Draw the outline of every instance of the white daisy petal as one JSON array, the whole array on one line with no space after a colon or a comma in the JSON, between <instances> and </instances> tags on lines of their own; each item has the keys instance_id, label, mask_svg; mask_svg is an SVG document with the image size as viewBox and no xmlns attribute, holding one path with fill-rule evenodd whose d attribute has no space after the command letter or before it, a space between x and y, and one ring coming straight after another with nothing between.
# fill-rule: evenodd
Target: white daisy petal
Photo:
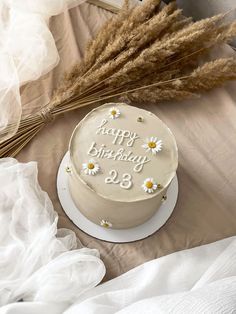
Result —
<instances>
[{"instance_id":1,"label":"white daisy petal","mask_svg":"<svg viewBox=\"0 0 236 314\"><path fill-rule=\"evenodd\" d=\"M152 178L146 178L143 182L142 186L141 186L145 192L150 194L154 192L156 189L157 191L158 186L154 179Z\"/></svg>"},{"instance_id":2,"label":"white daisy petal","mask_svg":"<svg viewBox=\"0 0 236 314\"><path fill-rule=\"evenodd\" d=\"M120 110L118 108L114 107L113 107L111 108L110 108L109 112L109 116L111 119L115 119L119 117L120 115Z\"/></svg>"},{"instance_id":3,"label":"white daisy petal","mask_svg":"<svg viewBox=\"0 0 236 314\"><path fill-rule=\"evenodd\" d=\"M145 139L144 144L142 144L142 149L143 147L146 151L147 152L152 151L150 152L154 155L162 150L162 146L163 144L162 140L158 140L158 138L153 136L152 137Z\"/></svg>"},{"instance_id":4,"label":"white daisy petal","mask_svg":"<svg viewBox=\"0 0 236 314\"><path fill-rule=\"evenodd\" d=\"M102 221L101 219L100 225L105 228L109 228L112 227L112 223L111 223L108 221L103 219Z\"/></svg>"},{"instance_id":5,"label":"white daisy petal","mask_svg":"<svg viewBox=\"0 0 236 314\"><path fill-rule=\"evenodd\" d=\"M87 163L83 163L82 166L83 169L85 174L88 175L95 175L100 171L100 167L98 163L92 159L90 159Z\"/></svg>"}]
</instances>

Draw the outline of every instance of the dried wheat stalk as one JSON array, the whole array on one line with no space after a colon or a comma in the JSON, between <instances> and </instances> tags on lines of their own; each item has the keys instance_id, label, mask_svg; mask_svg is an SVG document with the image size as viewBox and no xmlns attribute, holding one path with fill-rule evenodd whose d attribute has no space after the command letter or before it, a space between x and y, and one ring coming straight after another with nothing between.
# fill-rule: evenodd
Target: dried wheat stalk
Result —
<instances>
[{"instance_id":1,"label":"dried wheat stalk","mask_svg":"<svg viewBox=\"0 0 236 314\"><path fill-rule=\"evenodd\" d=\"M132 8L128 6L130 1L126 0L123 8L119 14L105 24L94 39L89 43L83 61L75 66L64 78L49 104L40 112L22 120L17 133L11 138L0 144L0 157L9 156L14 156L47 124L60 114L91 104L103 102L113 99L117 100L122 98L132 102L150 102L157 103L162 100L183 99L190 97L196 97L199 93L221 85L226 81L236 78L236 60L232 58L218 59L211 61L199 66L198 61L200 56L207 53L214 46L227 42L236 36L236 23L224 24L224 14L193 23L191 19L183 16L181 11L172 3L160 9L160 0L146 0L143 5Z\"/></svg>"}]
</instances>

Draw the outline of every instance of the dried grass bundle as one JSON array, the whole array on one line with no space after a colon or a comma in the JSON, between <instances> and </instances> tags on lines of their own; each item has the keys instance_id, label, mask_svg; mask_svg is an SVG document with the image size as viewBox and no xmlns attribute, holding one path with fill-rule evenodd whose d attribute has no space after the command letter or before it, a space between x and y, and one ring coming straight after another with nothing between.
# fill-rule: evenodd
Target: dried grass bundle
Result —
<instances>
[{"instance_id":1,"label":"dried grass bundle","mask_svg":"<svg viewBox=\"0 0 236 314\"><path fill-rule=\"evenodd\" d=\"M224 14L216 16L193 23L191 19L183 16L181 10L177 9L174 2L160 9L160 0L148 0L142 5L132 8L128 6L130 1L126 0L121 12L105 24L94 39L88 45L84 60L80 63L75 65L71 72L65 75L60 87L58 88L49 104L40 112L22 120L17 133L11 138L0 144L0 156L15 156L44 126L62 113L73 110L91 104L113 99L119 99L138 102L150 102L157 103L162 100L179 99L194 97L202 92L223 84L226 80L236 79L236 59L232 58L218 59L211 61L199 66L199 57L206 53L213 47L222 43L227 42L236 36L236 23L224 24Z\"/></svg>"}]
</instances>

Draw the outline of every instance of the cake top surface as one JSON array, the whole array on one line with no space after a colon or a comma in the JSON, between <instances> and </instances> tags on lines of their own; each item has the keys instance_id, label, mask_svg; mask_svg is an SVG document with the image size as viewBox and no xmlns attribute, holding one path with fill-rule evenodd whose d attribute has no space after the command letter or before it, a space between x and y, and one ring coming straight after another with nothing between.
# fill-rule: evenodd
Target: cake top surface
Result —
<instances>
[{"instance_id":1,"label":"cake top surface","mask_svg":"<svg viewBox=\"0 0 236 314\"><path fill-rule=\"evenodd\" d=\"M166 125L155 115L148 111L121 103L109 103L92 110L77 126L72 135L69 148L72 166L72 170L78 178L80 180L96 193L105 198L115 201L126 202L139 201L151 198L160 193L163 188L168 185L175 175L178 163L178 156L177 147L174 136Z\"/></svg>"}]
</instances>

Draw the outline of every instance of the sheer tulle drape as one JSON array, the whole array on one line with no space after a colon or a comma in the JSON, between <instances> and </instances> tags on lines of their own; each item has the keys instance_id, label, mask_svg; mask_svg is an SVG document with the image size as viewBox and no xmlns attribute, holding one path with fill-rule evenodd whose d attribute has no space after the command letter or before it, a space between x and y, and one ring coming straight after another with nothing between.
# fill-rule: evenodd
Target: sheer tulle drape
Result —
<instances>
[{"instance_id":1,"label":"sheer tulle drape","mask_svg":"<svg viewBox=\"0 0 236 314\"><path fill-rule=\"evenodd\" d=\"M0 143L13 135L14 135L18 127L22 112L19 88L24 84L29 81L35 80L55 67L59 60L57 49L52 35L48 27L48 21L50 16L59 14L65 10L85 2L85 0L26 0L22 1L16 0L1 0L0 5L0 66L1 70L0 79Z\"/></svg>"},{"instance_id":2,"label":"sheer tulle drape","mask_svg":"<svg viewBox=\"0 0 236 314\"><path fill-rule=\"evenodd\" d=\"M102 279L105 273L104 263L99 258L98 251L85 248L78 249L78 241L72 231L65 229L57 229L58 217L47 194L41 190L37 180L37 166L34 161L26 164L18 163L15 159L8 158L0 160L0 264L0 306L21 300L39 302L71 303L83 292L97 285Z\"/></svg>"}]
</instances>

